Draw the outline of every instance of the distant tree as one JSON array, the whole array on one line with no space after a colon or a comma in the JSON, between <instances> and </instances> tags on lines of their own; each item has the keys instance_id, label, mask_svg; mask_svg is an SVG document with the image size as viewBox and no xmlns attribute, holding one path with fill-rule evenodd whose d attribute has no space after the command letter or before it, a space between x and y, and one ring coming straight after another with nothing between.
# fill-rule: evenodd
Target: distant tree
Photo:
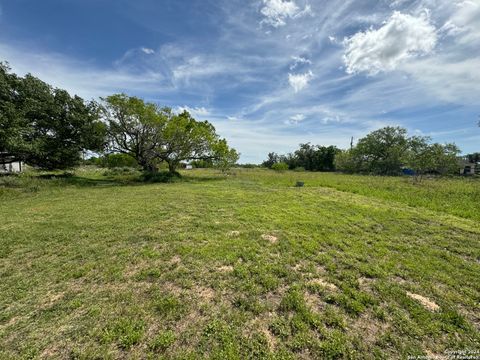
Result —
<instances>
[{"instance_id":1,"label":"distant tree","mask_svg":"<svg viewBox=\"0 0 480 360\"><path fill-rule=\"evenodd\" d=\"M370 133L363 138L359 140L357 146L352 149L352 155L360 171L370 173L386 175L396 175L401 173L401 169L404 162L404 156L408 147L407 130L399 127L386 127Z\"/></svg>"},{"instance_id":2,"label":"distant tree","mask_svg":"<svg viewBox=\"0 0 480 360\"><path fill-rule=\"evenodd\" d=\"M360 164L353 150L349 149L350 150L342 150L337 152L335 156L335 166L336 170L348 173L355 173L361 171Z\"/></svg>"},{"instance_id":3,"label":"distant tree","mask_svg":"<svg viewBox=\"0 0 480 360\"><path fill-rule=\"evenodd\" d=\"M314 146L309 143L304 144L300 144L300 148L293 153L293 161L286 161L291 169L298 167L302 167L311 171L333 171L335 168L335 156L338 151L337 147L331 146L326 147L324 146Z\"/></svg>"},{"instance_id":4,"label":"distant tree","mask_svg":"<svg viewBox=\"0 0 480 360\"><path fill-rule=\"evenodd\" d=\"M409 146L405 157L407 166L414 170L417 178L421 178L422 175L430 173L434 173L443 175L456 173L458 169L458 162L457 158L460 151L456 145L452 144L446 144L444 145L436 143L430 144L430 138L414 136L409 139Z\"/></svg>"},{"instance_id":5,"label":"distant tree","mask_svg":"<svg viewBox=\"0 0 480 360\"><path fill-rule=\"evenodd\" d=\"M303 168L310 171L333 171L335 168L335 155L339 150L334 146L329 146L327 147L318 145L314 146L309 143L300 144L299 148L294 153L290 153L286 155L279 155L275 153L269 153L267 160L264 161L262 165L271 168L276 163L282 162L287 164L290 169Z\"/></svg>"},{"instance_id":6,"label":"distant tree","mask_svg":"<svg viewBox=\"0 0 480 360\"><path fill-rule=\"evenodd\" d=\"M477 153L474 153L466 155L468 162L473 163L479 163L480 161L480 154L479 152L475 152Z\"/></svg>"},{"instance_id":7,"label":"distant tree","mask_svg":"<svg viewBox=\"0 0 480 360\"><path fill-rule=\"evenodd\" d=\"M101 150L104 144L105 126L99 119L97 103L92 102L86 103L78 96L70 96L66 90L54 88L29 74L22 78L8 72L9 68L4 64L0 64L0 152L34 166L46 169L64 169L73 167L80 163L82 153L87 150L97 151Z\"/></svg>"},{"instance_id":8,"label":"distant tree","mask_svg":"<svg viewBox=\"0 0 480 360\"><path fill-rule=\"evenodd\" d=\"M239 159L240 155L235 149L229 147L226 141L223 139L219 141L214 145L215 160L213 161L215 167L219 169L224 173L231 169L236 164Z\"/></svg>"},{"instance_id":9,"label":"distant tree","mask_svg":"<svg viewBox=\"0 0 480 360\"><path fill-rule=\"evenodd\" d=\"M269 168L270 168L276 163L279 161L279 155L273 152L272 152L267 155L267 160L263 161L262 166Z\"/></svg>"}]
</instances>

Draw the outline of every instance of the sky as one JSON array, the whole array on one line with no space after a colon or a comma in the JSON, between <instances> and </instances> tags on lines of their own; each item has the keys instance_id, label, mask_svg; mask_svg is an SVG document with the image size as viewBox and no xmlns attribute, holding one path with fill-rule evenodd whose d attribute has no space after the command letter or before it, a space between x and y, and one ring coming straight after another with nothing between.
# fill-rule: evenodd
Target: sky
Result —
<instances>
[{"instance_id":1,"label":"sky","mask_svg":"<svg viewBox=\"0 0 480 360\"><path fill-rule=\"evenodd\" d=\"M199 120L211 120L219 134L241 153L241 163L257 163L265 159L268 152L286 153L295 150L301 142L348 148L352 135L355 140L383 126L403 126L413 135L431 136L435 142L454 142L466 153L480 150L480 128L476 126L480 118L480 0L192 0L0 0L0 61L8 61L13 71L22 75L30 73L57 87L63 88L88 100L121 92L181 111L187 109Z\"/></svg>"}]
</instances>

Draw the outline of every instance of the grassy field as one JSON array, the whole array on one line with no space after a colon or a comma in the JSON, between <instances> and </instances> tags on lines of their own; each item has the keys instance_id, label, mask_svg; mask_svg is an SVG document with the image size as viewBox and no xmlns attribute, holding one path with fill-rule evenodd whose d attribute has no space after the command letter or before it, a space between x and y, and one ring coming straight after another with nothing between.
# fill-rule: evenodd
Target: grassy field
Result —
<instances>
[{"instance_id":1,"label":"grassy field","mask_svg":"<svg viewBox=\"0 0 480 360\"><path fill-rule=\"evenodd\" d=\"M480 180L470 179L429 179L415 185L411 179L296 172L275 173L267 170L237 170L236 175L224 176L214 171L194 170L184 174L184 180L168 183L141 183L136 173L81 169L72 177L25 176L0 178L0 358L71 358L262 359L405 358L411 355L440 355L453 350L480 350ZM306 182L304 188L292 187L298 179Z\"/></svg>"}]
</instances>

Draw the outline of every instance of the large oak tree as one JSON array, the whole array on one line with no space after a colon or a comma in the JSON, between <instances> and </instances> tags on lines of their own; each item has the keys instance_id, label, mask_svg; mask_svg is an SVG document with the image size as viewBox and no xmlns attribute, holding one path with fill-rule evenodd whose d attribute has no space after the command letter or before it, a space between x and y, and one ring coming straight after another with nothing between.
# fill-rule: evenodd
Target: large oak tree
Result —
<instances>
[{"instance_id":1,"label":"large oak tree","mask_svg":"<svg viewBox=\"0 0 480 360\"><path fill-rule=\"evenodd\" d=\"M165 162L168 166L170 172L174 173L182 161L197 160L210 160L218 162L223 161L222 165L232 162L239 155L228 147L225 140L218 136L213 125L207 121L197 121L186 111L179 114L174 113L170 108L166 107L161 108L154 104L145 102L140 98L128 96L124 94L115 94L104 99L103 110L104 119L108 125L108 147L110 152L114 152L128 154L137 160L138 164L148 171L156 171L160 163Z\"/></svg>"},{"instance_id":2,"label":"large oak tree","mask_svg":"<svg viewBox=\"0 0 480 360\"><path fill-rule=\"evenodd\" d=\"M87 150L98 151L103 148L105 131L105 127L99 118L97 106L94 102L86 102L78 96L72 96L65 90L54 88L37 78L29 74L23 78L11 73L7 65L0 63L0 152L4 158L13 161L21 160L33 166L45 169L65 169L73 167L80 162L82 153Z\"/></svg>"}]
</instances>

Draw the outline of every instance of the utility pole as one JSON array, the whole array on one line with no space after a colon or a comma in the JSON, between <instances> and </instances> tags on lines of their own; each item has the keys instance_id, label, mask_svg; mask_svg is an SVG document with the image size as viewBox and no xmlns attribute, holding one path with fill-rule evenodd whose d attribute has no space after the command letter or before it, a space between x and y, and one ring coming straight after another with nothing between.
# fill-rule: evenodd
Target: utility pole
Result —
<instances>
[{"instance_id":1,"label":"utility pole","mask_svg":"<svg viewBox=\"0 0 480 360\"><path fill-rule=\"evenodd\" d=\"M350 148L352 151L353 147L354 137L352 135L350 144Z\"/></svg>"}]
</instances>

